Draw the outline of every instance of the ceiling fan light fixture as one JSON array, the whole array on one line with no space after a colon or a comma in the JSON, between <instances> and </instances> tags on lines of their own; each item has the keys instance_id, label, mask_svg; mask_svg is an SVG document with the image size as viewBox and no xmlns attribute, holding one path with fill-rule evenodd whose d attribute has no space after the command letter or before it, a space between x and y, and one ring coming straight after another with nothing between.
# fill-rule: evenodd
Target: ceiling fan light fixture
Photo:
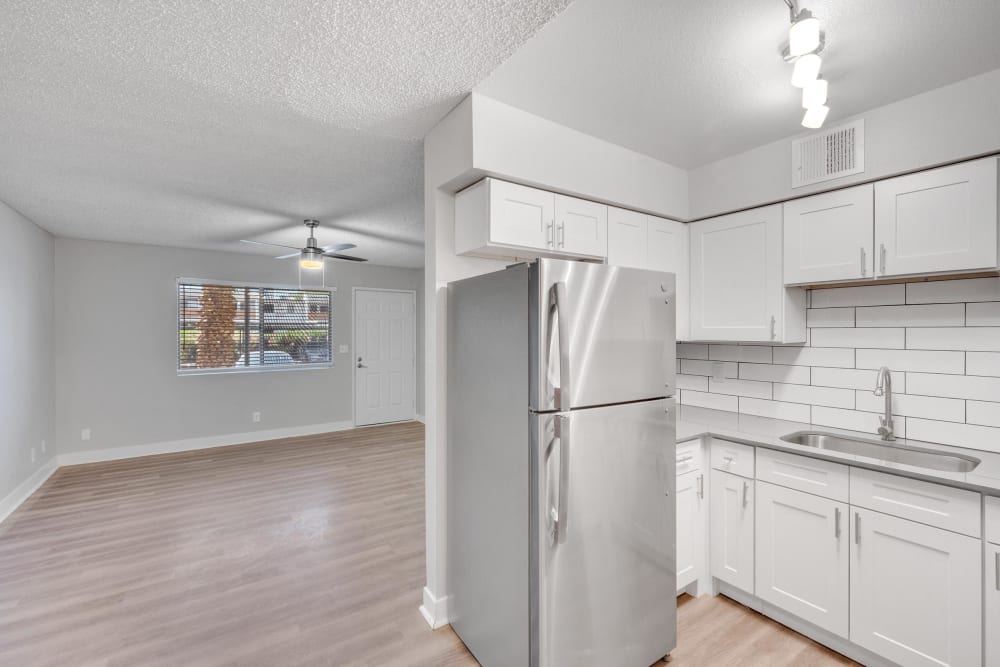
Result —
<instances>
[{"instance_id":1,"label":"ceiling fan light fixture","mask_svg":"<svg viewBox=\"0 0 1000 667\"><path fill-rule=\"evenodd\" d=\"M318 249L307 248L302 250L299 263L300 268L307 270L318 270L323 268L324 264L322 251Z\"/></svg>"},{"instance_id":2,"label":"ceiling fan light fixture","mask_svg":"<svg viewBox=\"0 0 1000 667\"><path fill-rule=\"evenodd\" d=\"M789 30L789 55L795 58L815 51L820 46L820 30L819 21L807 10L801 10Z\"/></svg>"},{"instance_id":3,"label":"ceiling fan light fixture","mask_svg":"<svg viewBox=\"0 0 1000 667\"><path fill-rule=\"evenodd\" d=\"M813 53L809 53L798 58L795 63L791 79L791 85L799 88L803 88L808 84L817 79L822 62L821 57Z\"/></svg>"},{"instance_id":4,"label":"ceiling fan light fixture","mask_svg":"<svg viewBox=\"0 0 1000 667\"><path fill-rule=\"evenodd\" d=\"M808 109L826 104L828 97L828 82L824 79L815 79L804 86L802 90L802 105L804 109Z\"/></svg>"}]
</instances>

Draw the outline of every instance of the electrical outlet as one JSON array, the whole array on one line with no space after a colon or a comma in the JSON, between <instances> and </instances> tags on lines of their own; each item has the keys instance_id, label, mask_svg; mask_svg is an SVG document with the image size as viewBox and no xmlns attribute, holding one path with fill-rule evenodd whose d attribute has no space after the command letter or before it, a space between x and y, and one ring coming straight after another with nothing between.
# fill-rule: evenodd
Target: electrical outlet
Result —
<instances>
[{"instance_id":1,"label":"electrical outlet","mask_svg":"<svg viewBox=\"0 0 1000 667\"><path fill-rule=\"evenodd\" d=\"M87 428L83 428L81 431L81 440L82 440L86 441L91 439L91 429Z\"/></svg>"},{"instance_id":2,"label":"electrical outlet","mask_svg":"<svg viewBox=\"0 0 1000 667\"><path fill-rule=\"evenodd\" d=\"M36 459L36 450L33 446L30 451L30 461L31 463L35 463Z\"/></svg>"},{"instance_id":3,"label":"electrical outlet","mask_svg":"<svg viewBox=\"0 0 1000 667\"><path fill-rule=\"evenodd\" d=\"M41 443L41 451L43 454L47 452L46 451L47 444L46 440L42 440Z\"/></svg>"},{"instance_id":4,"label":"electrical outlet","mask_svg":"<svg viewBox=\"0 0 1000 667\"><path fill-rule=\"evenodd\" d=\"M252 413L252 421L255 423L259 423L261 420L261 413L258 411L256 411Z\"/></svg>"}]
</instances>

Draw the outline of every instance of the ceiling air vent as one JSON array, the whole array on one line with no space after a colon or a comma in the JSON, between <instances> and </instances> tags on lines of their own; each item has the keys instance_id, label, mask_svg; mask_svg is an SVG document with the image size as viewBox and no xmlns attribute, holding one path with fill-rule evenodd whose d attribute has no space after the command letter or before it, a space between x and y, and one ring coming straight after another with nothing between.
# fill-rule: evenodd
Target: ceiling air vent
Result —
<instances>
[{"instance_id":1,"label":"ceiling air vent","mask_svg":"<svg viewBox=\"0 0 1000 667\"><path fill-rule=\"evenodd\" d=\"M864 119L852 123L829 129L792 142L792 187L794 188L864 172Z\"/></svg>"}]
</instances>

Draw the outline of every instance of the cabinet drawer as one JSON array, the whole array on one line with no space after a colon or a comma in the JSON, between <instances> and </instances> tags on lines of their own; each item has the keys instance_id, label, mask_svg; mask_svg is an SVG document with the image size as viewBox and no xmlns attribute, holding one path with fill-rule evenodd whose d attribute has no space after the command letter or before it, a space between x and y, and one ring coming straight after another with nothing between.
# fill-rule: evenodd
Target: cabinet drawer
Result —
<instances>
[{"instance_id":1,"label":"cabinet drawer","mask_svg":"<svg viewBox=\"0 0 1000 667\"><path fill-rule=\"evenodd\" d=\"M850 504L975 537L981 537L981 527L980 494L973 492L859 468L852 468L850 474Z\"/></svg>"},{"instance_id":2,"label":"cabinet drawer","mask_svg":"<svg viewBox=\"0 0 1000 667\"><path fill-rule=\"evenodd\" d=\"M985 501L986 511L986 538L989 542L1000 545L1000 497L986 497Z\"/></svg>"},{"instance_id":3,"label":"cabinet drawer","mask_svg":"<svg viewBox=\"0 0 1000 667\"><path fill-rule=\"evenodd\" d=\"M846 503L849 501L850 477L848 466L765 448L757 448L756 475L758 479L782 486L821 496Z\"/></svg>"},{"instance_id":4,"label":"cabinet drawer","mask_svg":"<svg viewBox=\"0 0 1000 667\"><path fill-rule=\"evenodd\" d=\"M713 468L745 477L753 478L755 469L754 462L754 447L751 446L712 438L711 443L711 464Z\"/></svg>"},{"instance_id":5,"label":"cabinet drawer","mask_svg":"<svg viewBox=\"0 0 1000 667\"><path fill-rule=\"evenodd\" d=\"M676 472L677 476L687 473L701 470L702 464L702 444L700 439L695 440L678 444L676 448Z\"/></svg>"}]
</instances>

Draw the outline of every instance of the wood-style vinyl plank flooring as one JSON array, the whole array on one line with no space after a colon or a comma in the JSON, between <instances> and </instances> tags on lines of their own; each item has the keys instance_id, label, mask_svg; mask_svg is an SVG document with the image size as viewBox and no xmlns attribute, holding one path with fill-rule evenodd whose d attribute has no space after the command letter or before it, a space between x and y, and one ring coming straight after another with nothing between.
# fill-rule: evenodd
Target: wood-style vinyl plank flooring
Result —
<instances>
[{"instance_id":1,"label":"wood-style vinyl plank flooring","mask_svg":"<svg viewBox=\"0 0 1000 667\"><path fill-rule=\"evenodd\" d=\"M170 665L199 666L425 665L444 666L477 664L450 628L430 632L418 611L425 574L423 426L409 423L253 444L62 468L0 527L0 665L23 667ZM848 661L724 598L684 599L679 616L680 643L670 665L835 665Z\"/></svg>"}]
</instances>

